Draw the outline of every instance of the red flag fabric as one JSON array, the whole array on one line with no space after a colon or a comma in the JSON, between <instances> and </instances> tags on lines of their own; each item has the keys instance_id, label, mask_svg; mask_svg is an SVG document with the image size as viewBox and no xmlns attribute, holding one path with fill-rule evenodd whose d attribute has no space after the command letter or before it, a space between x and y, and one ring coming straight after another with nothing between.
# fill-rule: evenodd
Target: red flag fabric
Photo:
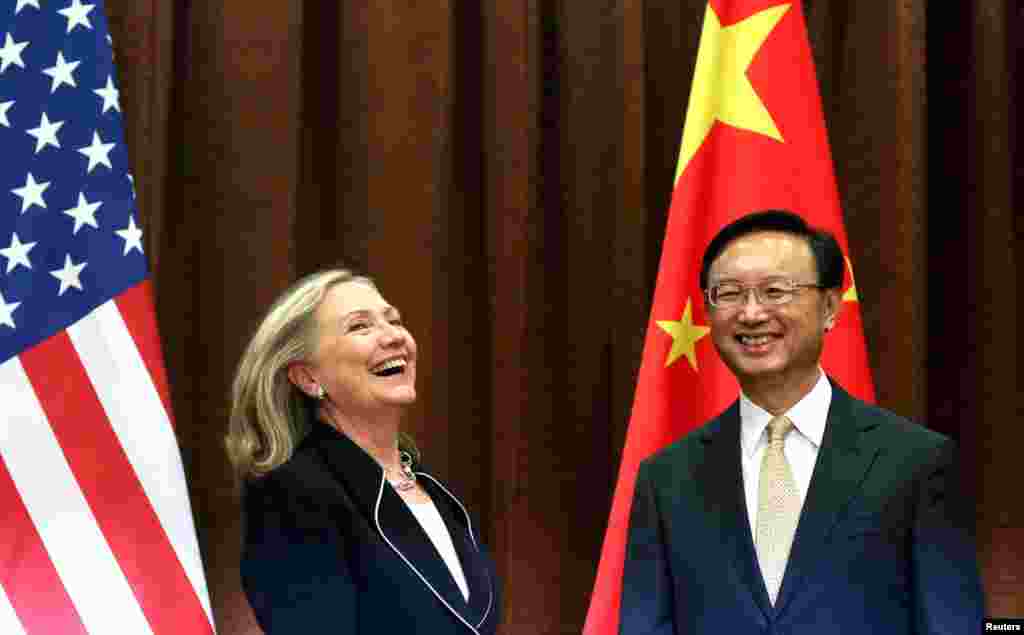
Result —
<instances>
[{"instance_id":1,"label":"red flag fabric","mask_svg":"<svg viewBox=\"0 0 1024 635\"><path fill-rule=\"evenodd\" d=\"M212 616L171 411L142 238L138 223L110 41L102 2L18 0L0 5L0 145L5 156L0 169L0 518L0 634L128 634L207 635L213 632Z\"/></svg>"},{"instance_id":2,"label":"red flag fabric","mask_svg":"<svg viewBox=\"0 0 1024 635\"><path fill-rule=\"evenodd\" d=\"M793 210L811 224L834 233L848 259L842 309L836 326L826 337L822 361L823 369L855 396L873 402L874 395L857 296L809 43L801 3L766 0L713 0L707 5L681 145L675 183L633 407L596 581L584 629L584 635L617 635L624 554L635 478L641 461L724 410L738 395L738 383L718 357L708 334L708 321L699 284L700 261L708 242L723 226L751 212L772 208Z\"/></svg>"}]
</instances>

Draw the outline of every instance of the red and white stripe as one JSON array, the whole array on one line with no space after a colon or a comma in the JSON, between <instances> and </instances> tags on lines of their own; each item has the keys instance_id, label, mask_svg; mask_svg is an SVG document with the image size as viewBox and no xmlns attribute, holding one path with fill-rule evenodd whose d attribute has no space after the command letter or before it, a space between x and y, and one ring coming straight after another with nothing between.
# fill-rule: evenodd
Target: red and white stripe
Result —
<instances>
[{"instance_id":1,"label":"red and white stripe","mask_svg":"<svg viewBox=\"0 0 1024 635\"><path fill-rule=\"evenodd\" d=\"M212 634L211 611L180 456L170 417L163 367L146 282L112 301L102 305L67 330L0 365L0 507L6 519L0 525L0 633L48 634L53 633Z\"/></svg>"}]
</instances>

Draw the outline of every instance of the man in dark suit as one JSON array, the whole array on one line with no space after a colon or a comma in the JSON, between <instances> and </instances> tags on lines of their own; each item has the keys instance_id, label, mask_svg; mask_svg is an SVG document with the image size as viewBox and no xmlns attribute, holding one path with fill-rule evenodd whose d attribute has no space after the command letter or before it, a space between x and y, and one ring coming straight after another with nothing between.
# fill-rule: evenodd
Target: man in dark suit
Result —
<instances>
[{"instance_id":1,"label":"man in dark suit","mask_svg":"<svg viewBox=\"0 0 1024 635\"><path fill-rule=\"evenodd\" d=\"M962 494L952 440L854 398L826 376L819 365L824 335L836 322L845 261L835 238L787 212L769 211L746 216L722 229L705 251L700 277L715 347L742 387L741 397L719 416L642 463L639 471L633 501L623 582L620 634L625 635L753 634L960 635L978 632L984 612L973 535L973 508Z\"/></svg>"}]
</instances>

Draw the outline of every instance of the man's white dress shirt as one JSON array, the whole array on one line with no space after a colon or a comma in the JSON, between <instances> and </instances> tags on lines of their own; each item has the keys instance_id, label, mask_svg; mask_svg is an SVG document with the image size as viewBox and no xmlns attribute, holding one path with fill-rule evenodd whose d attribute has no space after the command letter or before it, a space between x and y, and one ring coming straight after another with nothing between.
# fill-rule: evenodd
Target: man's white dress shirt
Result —
<instances>
[{"instance_id":1,"label":"man's white dress shirt","mask_svg":"<svg viewBox=\"0 0 1024 635\"><path fill-rule=\"evenodd\" d=\"M821 375L812 390L784 414L793 422L794 428L786 437L784 452L800 495L801 509L805 500L825 429L832 393L832 388L824 372L819 371ZM768 443L767 425L774 416L751 401L741 393L740 401L742 472L748 516L752 536L756 536L759 479L762 459Z\"/></svg>"}]
</instances>

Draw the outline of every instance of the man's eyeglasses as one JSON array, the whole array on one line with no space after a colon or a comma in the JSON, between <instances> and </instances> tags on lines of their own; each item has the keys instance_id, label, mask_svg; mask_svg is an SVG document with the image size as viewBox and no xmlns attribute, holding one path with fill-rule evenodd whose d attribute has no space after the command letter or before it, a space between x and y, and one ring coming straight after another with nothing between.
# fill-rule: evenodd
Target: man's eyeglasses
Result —
<instances>
[{"instance_id":1,"label":"man's eyeglasses","mask_svg":"<svg viewBox=\"0 0 1024 635\"><path fill-rule=\"evenodd\" d=\"M709 304L716 308L723 309L731 309L743 305L747 300L749 292L753 292L756 301L762 305L777 306L786 304L792 301L800 290L806 288L823 288L821 284L811 283L799 283L788 280L775 280L749 286L731 282L722 283L709 287L705 293Z\"/></svg>"}]
</instances>

